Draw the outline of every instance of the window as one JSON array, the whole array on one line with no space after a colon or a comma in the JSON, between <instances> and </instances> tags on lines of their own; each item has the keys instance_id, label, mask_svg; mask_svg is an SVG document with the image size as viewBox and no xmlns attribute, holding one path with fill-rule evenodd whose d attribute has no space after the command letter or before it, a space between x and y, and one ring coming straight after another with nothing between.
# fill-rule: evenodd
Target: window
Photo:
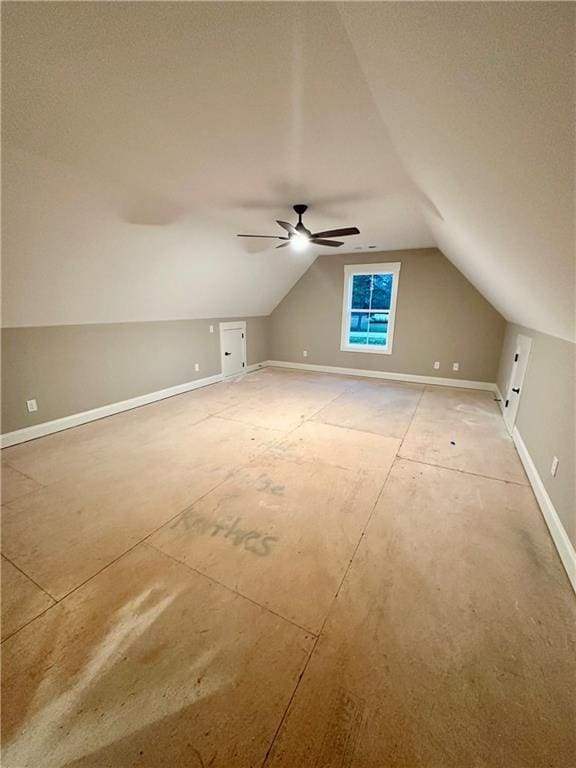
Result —
<instances>
[{"instance_id":1,"label":"window","mask_svg":"<svg viewBox=\"0 0 576 768\"><path fill-rule=\"evenodd\" d=\"M392 353L394 324L400 267L400 262L362 265L345 265L344 295L341 344L342 351L359 351L386 354Z\"/></svg>"}]
</instances>

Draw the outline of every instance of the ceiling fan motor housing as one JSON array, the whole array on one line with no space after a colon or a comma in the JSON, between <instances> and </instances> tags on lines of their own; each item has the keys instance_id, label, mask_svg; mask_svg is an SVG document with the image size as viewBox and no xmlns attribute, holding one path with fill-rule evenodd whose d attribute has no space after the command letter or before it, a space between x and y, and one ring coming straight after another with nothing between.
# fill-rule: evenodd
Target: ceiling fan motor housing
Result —
<instances>
[{"instance_id":1,"label":"ceiling fan motor housing","mask_svg":"<svg viewBox=\"0 0 576 768\"><path fill-rule=\"evenodd\" d=\"M307 210L308 206L304 204L295 204L293 207L294 211L298 214L299 220L297 224L295 225L295 229L299 232L306 235L310 235L311 231L304 226L302 222L302 216Z\"/></svg>"},{"instance_id":2,"label":"ceiling fan motor housing","mask_svg":"<svg viewBox=\"0 0 576 768\"><path fill-rule=\"evenodd\" d=\"M294 211L298 214L299 220L295 227L298 232L307 235L311 235L311 231L304 226L302 222L302 216L306 211L308 207L306 204L295 204L293 207Z\"/></svg>"}]
</instances>

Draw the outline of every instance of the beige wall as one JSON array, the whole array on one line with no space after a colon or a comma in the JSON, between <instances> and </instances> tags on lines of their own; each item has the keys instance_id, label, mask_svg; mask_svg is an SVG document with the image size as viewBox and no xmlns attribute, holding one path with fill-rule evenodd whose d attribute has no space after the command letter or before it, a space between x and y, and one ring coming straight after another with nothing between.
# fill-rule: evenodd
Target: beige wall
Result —
<instances>
[{"instance_id":1,"label":"beige wall","mask_svg":"<svg viewBox=\"0 0 576 768\"><path fill-rule=\"evenodd\" d=\"M8 328L2 329L2 433L8 432L216 374L221 371L218 319L122 323ZM247 321L247 356L249 365L268 359L268 317L242 318ZM37 398L39 411L29 414L26 408L26 399ZM194 363L199 363L201 371L195 372ZM210 325L215 326L213 335L209 330Z\"/></svg>"},{"instance_id":2,"label":"beige wall","mask_svg":"<svg viewBox=\"0 0 576 768\"><path fill-rule=\"evenodd\" d=\"M319 257L271 314L270 343L270 359L364 369L495 382L505 324L501 316L436 248L352 255L338 254ZM340 342L344 271L344 264L401 261L393 353L389 355L340 351ZM460 371L452 372L452 362L460 362ZM440 361L441 367L436 371L433 367L434 361ZM302 350L308 350L308 357L303 359Z\"/></svg>"},{"instance_id":3,"label":"beige wall","mask_svg":"<svg viewBox=\"0 0 576 768\"><path fill-rule=\"evenodd\" d=\"M576 547L576 493L575 480L576 458L575 442L576 422L576 344L512 324L507 325L498 378L498 383L502 396L506 397L515 348L516 337L519 332L529 336L533 339L528 367L522 389L516 425L548 493L571 541ZM560 460L556 477L551 476L550 469L554 455Z\"/></svg>"}]
</instances>

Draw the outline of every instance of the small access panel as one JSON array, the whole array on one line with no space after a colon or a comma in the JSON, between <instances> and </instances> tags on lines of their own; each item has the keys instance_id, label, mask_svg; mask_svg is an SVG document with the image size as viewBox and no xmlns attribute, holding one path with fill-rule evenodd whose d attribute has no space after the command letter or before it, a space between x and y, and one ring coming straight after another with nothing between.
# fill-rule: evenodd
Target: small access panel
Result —
<instances>
[{"instance_id":1,"label":"small access panel","mask_svg":"<svg viewBox=\"0 0 576 768\"><path fill-rule=\"evenodd\" d=\"M246 326L245 322L232 322L228 323L220 323L221 366L224 378L242 374L246 368Z\"/></svg>"}]
</instances>

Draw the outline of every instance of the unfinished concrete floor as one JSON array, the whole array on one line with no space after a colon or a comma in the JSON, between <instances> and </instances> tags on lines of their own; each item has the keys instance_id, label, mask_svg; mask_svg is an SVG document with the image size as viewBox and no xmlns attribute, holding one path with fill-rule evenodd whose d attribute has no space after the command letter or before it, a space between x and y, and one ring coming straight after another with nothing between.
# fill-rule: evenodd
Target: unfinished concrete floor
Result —
<instances>
[{"instance_id":1,"label":"unfinished concrete floor","mask_svg":"<svg viewBox=\"0 0 576 768\"><path fill-rule=\"evenodd\" d=\"M223 768L566 768L576 764L575 599L491 393L263 368L239 380L218 384L3 451L3 767L8 768L218 767Z\"/></svg>"}]
</instances>

